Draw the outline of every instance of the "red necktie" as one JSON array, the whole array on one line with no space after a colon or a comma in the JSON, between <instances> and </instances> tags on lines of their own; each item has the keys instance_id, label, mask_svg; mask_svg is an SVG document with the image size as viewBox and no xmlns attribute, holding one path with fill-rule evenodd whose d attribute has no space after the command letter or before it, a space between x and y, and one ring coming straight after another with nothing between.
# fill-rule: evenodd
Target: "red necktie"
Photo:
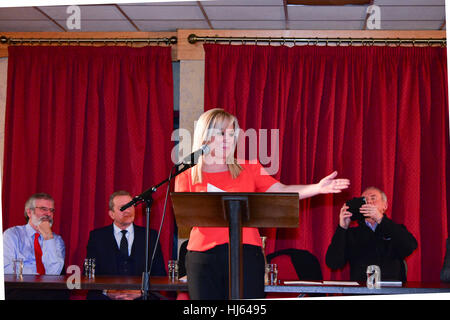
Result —
<instances>
[{"instance_id":1,"label":"red necktie","mask_svg":"<svg viewBox=\"0 0 450 320\"><path fill-rule=\"evenodd\" d=\"M39 233L35 233L34 244L35 255L37 272L41 275L45 275L45 270L44 266L42 262L42 251L39 242Z\"/></svg>"}]
</instances>

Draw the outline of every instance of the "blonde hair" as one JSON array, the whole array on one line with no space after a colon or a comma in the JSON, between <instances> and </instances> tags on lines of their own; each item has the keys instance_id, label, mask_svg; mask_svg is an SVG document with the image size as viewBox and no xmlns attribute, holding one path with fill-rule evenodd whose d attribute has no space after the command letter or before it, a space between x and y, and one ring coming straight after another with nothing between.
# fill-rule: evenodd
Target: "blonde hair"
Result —
<instances>
[{"instance_id":1,"label":"blonde hair","mask_svg":"<svg viewBox=\"0 0 450 320\"><path fill-rule=\"evenodd\" d=\"M214 108L203 113L199 118L195 126L192 150L198 150L203 145L211 141L213 135L214 129L224 130L227 125L232 124L236 133L234 140L234 144L236 145L237 137L237 133L239 129L237 118L233 115L220 108ZM229 171L233 179L238 177L243 168L238 164L232 152L226 160ZM201 183L202 181L202 175L203 157L199 157L198 164L191 169L192 184Z\"/></svg>"}]
</instances>

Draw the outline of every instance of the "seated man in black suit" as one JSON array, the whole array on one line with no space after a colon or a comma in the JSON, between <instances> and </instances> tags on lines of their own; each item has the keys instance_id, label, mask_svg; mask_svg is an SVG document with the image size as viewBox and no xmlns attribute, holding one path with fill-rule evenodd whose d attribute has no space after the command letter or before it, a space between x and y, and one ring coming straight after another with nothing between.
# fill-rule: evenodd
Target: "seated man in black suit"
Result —
<instances>
[{"instance_id":1,"label":"seated man in black suit","mask_svg":"<svg viewBox=\"0 0 450 320\"><path fill-rule=\"evenodd\" d=\"M135 208L132 206L122 212L119 209L133 199L127 191L117 191L110 196L109 205L109 215L113 221L111 225L91 231L90 234L87 247L87 258L95 258L95 275L132 275L141 276L145 269L145 228L134 224L135 212ZM102 293L98 291L90 291L86 299L135 299L140 297L141 293L139 290L109 290ZM165 266L161 249L159 243L157 249L151 270L151 276L166 276ZM150 230L150 248L149 257L151 258L155 245L157 234L154 230Z\"/></svg>"}]
</instances>

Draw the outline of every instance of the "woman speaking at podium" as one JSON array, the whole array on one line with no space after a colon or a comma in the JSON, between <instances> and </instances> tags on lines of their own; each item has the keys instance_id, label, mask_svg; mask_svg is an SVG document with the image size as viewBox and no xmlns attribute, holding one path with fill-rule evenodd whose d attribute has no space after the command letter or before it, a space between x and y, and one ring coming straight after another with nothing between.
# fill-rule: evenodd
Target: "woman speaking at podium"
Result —
<instances>
[{"instance_id":1,"label":"woman speaking at podium","mask_svg":"<svg viewBox=\"0 0 450 320\"><path fill-rule=\"evenodd\" d=\"M247 161L238 161L234 156L238 137L239 127L236 117L222 109L215 108L203 113L198 120L195 128L192 150L197 150L206 145L209 147L209 151L198 158L198 164L177 176L175 182L175 192L297 192L301 200L315 195L329 193L337 193L349 186L349 179L333 179L338 175L336 171L325 177L318 184L302 185L284 185L268 174L264 174L264 169L259 162L255 164ZM186 268L190 298L195 300L202 299L224 300L228 298L228 252L229 238L228 227L192 227L187 248L186 261ZM244 289L243 298L247 299L264 298L264 259L261 247L261 239L257 228L244 228L242 230L243 256L243 273Z\"/></svg>"}]
</instances>

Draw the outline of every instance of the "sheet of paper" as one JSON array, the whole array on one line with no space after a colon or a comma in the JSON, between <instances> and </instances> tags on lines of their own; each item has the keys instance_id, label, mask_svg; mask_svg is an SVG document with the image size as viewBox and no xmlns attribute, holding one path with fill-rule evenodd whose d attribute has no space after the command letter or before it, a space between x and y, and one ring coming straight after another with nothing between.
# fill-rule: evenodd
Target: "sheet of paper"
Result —
<instances>
[{"instance_id":1,"label":"sheet of paper","mask_svg":"<svg viewBox=\"0 0 450 320\"><path fill-rule=\"evenodd\" d=\"M213 185L208 183L207 186L207 192L227 192Z\"/></svg>"},{"instance_id":2,"label":"sheet of paper","mask_svg":"<svg viewBox=\"0 0 450 320\"><path fill-rule=\"evenodd\" d=\"M322 285L322 282L320 281L284 281L283 283L286 285Z\"/></svg>"},{"instance_id":3,"label":"sheet of paper","mask_svg":"<svg viewBox=\"0 0 450 320\"><path fill-rule=\"evenodd\" d=\"M323 285L330 285L347 286L358 286L361 285L357 282L351 281L322 281Z\"/></svg>"}]
</instances>

